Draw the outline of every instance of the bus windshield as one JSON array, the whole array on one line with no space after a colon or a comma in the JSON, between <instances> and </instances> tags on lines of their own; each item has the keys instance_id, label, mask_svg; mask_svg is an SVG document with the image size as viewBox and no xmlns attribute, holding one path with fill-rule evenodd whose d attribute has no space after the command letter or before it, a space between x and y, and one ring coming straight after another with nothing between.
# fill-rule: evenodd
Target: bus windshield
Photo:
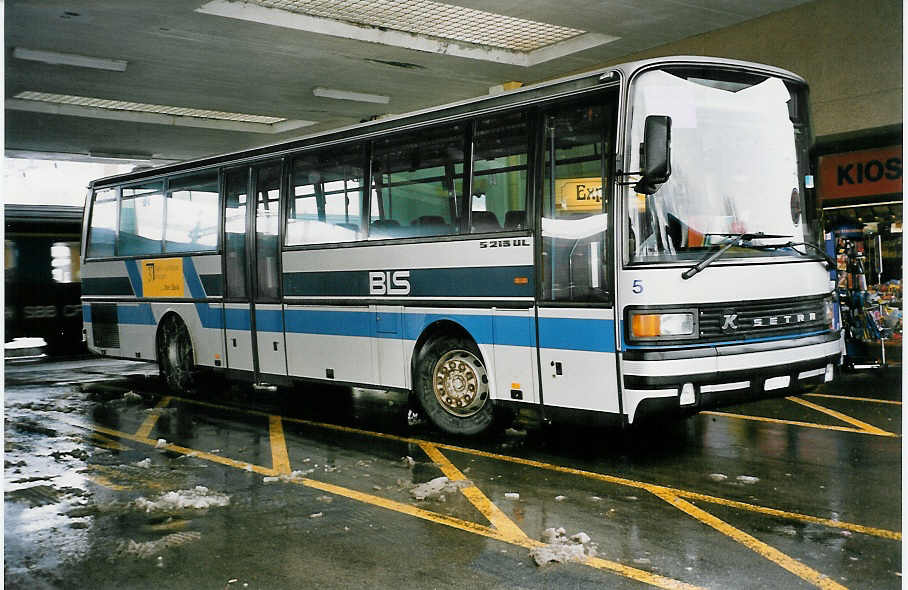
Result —
<instances>
[{"instance_id":1,"label":"bus windshield","mask_svg":"<svg viewBox=\"0 0 908 590\"><path fill-rule=\"evenodd\" d=\"M681 68L649 71L638 77L633 92L629 150L631 154L630 170L640 170L639 152L646 115L667 115L671 117L671 176L653 195L638 194L630 186L625 198L628 217L627 258L630 262L664 262L697 260L728 242L730 235L765 233L784 237L757 239L728 250L723 258L792 255L791 249L761 249L754 246L811 241L805 210L803 178L807 171L807 122L802 113L804 89L778 78L738 72Z\"/></svg>"}]
</instances>

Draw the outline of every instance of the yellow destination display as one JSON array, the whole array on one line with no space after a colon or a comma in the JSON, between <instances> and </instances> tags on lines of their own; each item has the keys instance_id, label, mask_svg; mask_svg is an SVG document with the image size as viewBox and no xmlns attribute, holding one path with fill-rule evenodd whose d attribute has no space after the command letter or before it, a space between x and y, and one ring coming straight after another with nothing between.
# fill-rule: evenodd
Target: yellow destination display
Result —
<instances>
[{"instance_id":1,"label":"yellow destination display","mask_svg":"<svg viewBox=\"0 0 908 590\"><path fill-rule=\"evenodd\" d=\"M142 260L141 265L143 288L144 297L184 297L184 283L182 258L165 258L161 259Z\"/></svg>"},{"instance_id":2,"label":"yellow destination display","mask_svg":"<svg viewBox=\"0 0 908 590\"><path fill-rule=\"evenodd\" d=\"M557 198L557 206L559 211L601 211L602 205L602 181L600 177L592 177L588 178L555 179L555 190Z\"/></svg>"}]
</instances>

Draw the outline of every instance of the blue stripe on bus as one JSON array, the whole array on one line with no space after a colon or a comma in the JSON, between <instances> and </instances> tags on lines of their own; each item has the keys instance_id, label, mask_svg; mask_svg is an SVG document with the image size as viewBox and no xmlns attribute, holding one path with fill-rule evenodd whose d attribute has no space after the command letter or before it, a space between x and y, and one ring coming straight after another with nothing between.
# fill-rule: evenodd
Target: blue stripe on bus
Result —
<instances>
[{"instance_id":1,"label":"blue stripe on bus","mask_svg":"<svg viewBox=\"0 0 908 590\"><path fill-rule=\"evenodd\" d=\"M273 332L283 332L284 328L282 314L282 310L271 310L255 309L255 316L256 331Z\"/></svg>"},{"instance_id":2,"label":"blue stripe on bus","mask_svg":"<svg viewBox=\"0 0 908 590\"><path fill-rule=\"evenodd\" d=\"M572 318L539 318L540 347L545 348L588 351L597 352L616 352L616 347L614 332L614 320L607 320Z\"/></svg>"},{"instance_id":3,"label":"blue stripe on bus","mask_svg":"<svg viewBox=\"0 0 908 590\"><path fill-rule=\"evenodd\" d=\"M92 323L91 314L91 306L88 304L82 304L82 313L83 323Z\"/></svg>"},{"instance_id":4,"label":"blue stripe on bus","mask_svg":"<svg viewBox=\"0 0 908 590\"><path fill-rule=\"evenodd\" d=\"M251 330L250 313L248 309L241 309L225 308L224 312L226 329L231 330L243 330L247 331Z\"/></svg>"},{"instance_id":5,"label":"blue stripe on bus","mask_svg":"<svg viewBox=\"0 0 908 590\"><path fill-rule=\"evenodd\" d=\"M134 259L130 260L124 260L132 290L136 297L143 297L143 284L140 270L138 266L137 260Z\"/></svg>"},{"instance_id":6,"label":"blue stripe on bus","mask_svg":"<svg viewBox=\"0 0 908 590\"><path fill-rule=\"evenodd\" d=\"M147 303L141 303L137 305L117 305L117 320L119 324L148 325L156 326L156 321L152 312L151 305Z\"/></svg>"},{"instance_id":7,"label":"blue stripe on bus","mask_svg":"<svg viewBox=\"0 0 908 590\"><path fill-rule=\"evenodd\" d=\"M374 315L372 312L303 310L288 309L285 313L286 332L293 333L327 335L336 335L366 337L373 336L372 324Z\"/></svg>"},{"instance_id":8,"label":"blue stripe on bus","mask_svg":"<svg viewBox=\"0 0 908 590\"><path fill-rule=\"evenodd\" d=\"M535 332L530 318L512 317L495 317L488 315L403 313L403 339L416 340L428 325L441 320L448 320L463 326L479 344L492 344L518 346L535 346ZM541 344L545 348L602 352L615 352L614 320L573 319L567 318L540 318L540 331L543 337ZM376 332L375 312L303 310L288 309L285 315L287 333L393 338L402 337L397 334ZM275 318L280 313L275 310Z\"/></svg>"},{"instance_id":9,"label":"blue stripe on bus","mask_svg":"<svg viewBox=\"0 0 908 590\"><path fill-rule=\"evenodd\" d=\"M206 294L201 280L191 257L184 257L182 265L185 285L189 290L190 296L195 299L204 299ZM203 328L220 329L224 327L221 310L219 307L213 308L208 303L195 303L196 310Z\"/></svg>"}]
</instances>

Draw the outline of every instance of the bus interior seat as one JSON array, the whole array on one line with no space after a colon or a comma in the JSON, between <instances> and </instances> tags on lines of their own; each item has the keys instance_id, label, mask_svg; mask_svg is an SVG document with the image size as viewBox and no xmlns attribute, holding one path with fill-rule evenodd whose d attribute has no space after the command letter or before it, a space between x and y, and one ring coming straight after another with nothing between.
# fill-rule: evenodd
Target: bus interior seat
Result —
<instances>
[{"instance_id":1,"label":"bus interior seat","mask_svg":"<svg viewBox=\"0 0 908 590\"><path fill-rule=\"evenodd\" d=\"M511 210L506 212L505 216L504 227L506 229L526 229L526 215L525 211L517 210Z\"/></svg>"},{"instance_id":2,"label":"bus interior seat","mask_svg":"<svg viewBox=\"0 0 908 590\"><path fill-rule=\"evenodd\" d=\"M494 212L490 211L472 211L472 233L479 233L491 231L497 231L501 229L498 219Z\"/></svg>"},{"instance_id":3,"label":"bus interior seat","mask_svg":"<svg viewBox=\"0 0 908 590\"><path fill-rule=\"evenodd\" d=\"M443 216L433 215L425 215L418 218L413 221L412 225L422 226L427 225L446 225Z\"/></svg>"},{"instance_id":4,"label":"bus interior seat","mask_svg":"<svg viewBox=\"0 0 908 590\"><path fill-rule=\"evenodd\" d=\"M393 219L379 219L371 222L372 233L377 236L390 238L393 237L400 237L404 233L402 230L398 221Z\"/></svg>"},{"instance_id":5,"label":"bus interior seat","mask_svg":"<svg viewBox=\"0 0 908 590\"><path fill-rule=\"evenodd\" d=\"M412 221L411 227L417 228L417 235L440 235L448 232L450 228L442 216L434 215L424 215Z\"/></svg>"}]
</instances>

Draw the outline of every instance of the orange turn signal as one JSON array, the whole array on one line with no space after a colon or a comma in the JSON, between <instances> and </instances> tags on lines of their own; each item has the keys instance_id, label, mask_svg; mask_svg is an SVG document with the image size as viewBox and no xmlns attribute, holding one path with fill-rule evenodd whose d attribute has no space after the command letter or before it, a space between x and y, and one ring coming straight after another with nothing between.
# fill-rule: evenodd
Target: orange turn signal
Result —
<instances>
[{"instance_id":1,"label":"orange turn signal","mask_svg":"<svg viewBox=\"0 0 908 590\"><path fill-rule=\"evenodd\" d=\"M632 316L632 335L637 338L642 337L652 337L661 335L661 316L657 314L638 314Z\"/></svg>"},{"instance_id":2,"label":"orange turn signal","mask_svg":"<svg viewBox=\"0 0 908 590\"><path fill-rule=\"evenodd\" d=\"M524 285L528 284L528 277L515 277L513 282L517 285Z\"/></svg>"}]
</instances>

